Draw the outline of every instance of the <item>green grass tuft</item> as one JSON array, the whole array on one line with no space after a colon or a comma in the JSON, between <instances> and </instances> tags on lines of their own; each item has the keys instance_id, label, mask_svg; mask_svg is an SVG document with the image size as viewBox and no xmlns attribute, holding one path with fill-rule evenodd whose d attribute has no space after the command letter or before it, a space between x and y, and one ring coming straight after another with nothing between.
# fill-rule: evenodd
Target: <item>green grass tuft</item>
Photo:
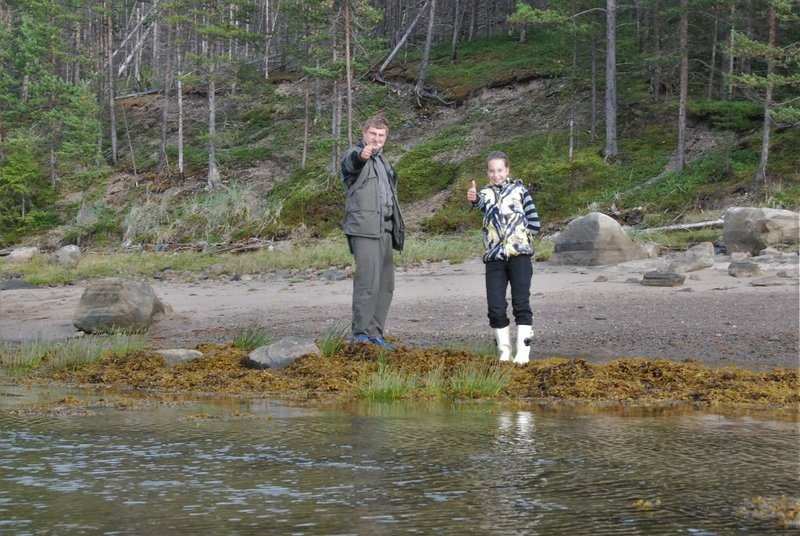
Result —
<instances>
[{"instance_id":1,"label":"green grass tuft","mask_svg":"<svg viewBox=\"0 0 800 536\"><path fill-rule=\"evenodd\" d=\"M418 377L414 374L409 374L401 370L393 369L384 363L380 363L377 372L373 374L368 384L364 386L360 389L360 397L375 401L389 401L396 400L407 397L415 392L418 386Z\"/></svg>"},{"instance_id":2,"label":"green grass tuft","mask_svg":"<svg viewBox=\"0 0 800 536\"><path fill-rule=\"evenodd\" d=\"M243 349L249 351L253 350L259 347L269 345L272 341L272 337L268 329L255 322L242 325L236 328L233 338L232 343L234 347Z\"/></svg>"},{"instance_id":3,"label":"green grass tuft","mask_svg":"<svg viewBox=\"0 0 800 536\"><path fill-rule=\"evenodd\" d=\"M450 395L454 398L483 398L496 396L506 389L510 382L513 375L513 367L502 366L495 362L482 362L475 364L466 364L456 369L450 379Z\"/></svg>"},{"instance_id":4,"label":"green grass tuft","mask_svg":"<svg viewBox=\"0 0 800 536\"><path fill-rule=\"evenodd\" d=\"M336 353L347 344L348 335L350 331L350 325L345 321L337 322L327 327L320 338L319 345L320 352L322 357L329 358Z\"/></svg>"},{"instance_id":5,"label":"green grass tuft","mask_svg":"<svg viewBox=\"0 0 800 536\"><path fill-rule=\"evenodd\" d=\"M146 336L142 334L115 333L108 335L89 335L60 342L55 342L38 339L24 342L16 346L4 344L0 347L0 363L7 374L28 374L40 369L50 372L76 371L90 364L97 363L103 355L110 354L121 357L133 354L143 349L146 343Z\"/></svg>"}]
</instances>

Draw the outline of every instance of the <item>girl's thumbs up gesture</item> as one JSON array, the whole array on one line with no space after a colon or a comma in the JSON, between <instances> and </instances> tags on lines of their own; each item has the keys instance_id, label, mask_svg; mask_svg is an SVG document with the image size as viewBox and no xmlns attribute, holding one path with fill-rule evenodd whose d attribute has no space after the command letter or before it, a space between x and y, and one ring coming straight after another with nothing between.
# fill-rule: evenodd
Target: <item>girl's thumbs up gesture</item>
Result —
<instances>
[{"instance_id":1,"label":"girl's thumbs up gesture","mask_svg":"<svg viewBox=\"0 0 800 536\"><path fill-rule=\"evenodd\" d=\"M474 202L478 200L478 196L477 191L476 184L475 180L471 180L471 185L467 192L467 200L474 203Z\"/></svg>"}]
</instances>

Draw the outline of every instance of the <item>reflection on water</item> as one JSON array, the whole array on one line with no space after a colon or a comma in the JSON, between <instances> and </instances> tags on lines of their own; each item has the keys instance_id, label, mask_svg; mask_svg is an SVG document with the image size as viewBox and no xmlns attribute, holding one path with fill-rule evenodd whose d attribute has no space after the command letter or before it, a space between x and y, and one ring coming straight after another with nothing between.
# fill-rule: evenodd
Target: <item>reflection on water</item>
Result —
<instances>
[{"instance_id":1,"label":"reflection on water","mask_svg":"<svg viewBox=\"0 0 800 536\"><path fill-rule=\"evenodd\" d=\"M741 519L734 513L743 500L758 496L798 495L797 422L683 412L616 415L575 410L507 410L494 406L430 404L386 405L367 404L335 409L297 407L274 401L194 402L128 410L98 408L93 416L29 415L14 410L38 401L61 398L65 393L0 386L0 534L162 534L170 532L216 534L515 534L538 535L616 534L775 534L775 528ZM649 500L655 508L635 507Z\"/></svg>"}]
</instances>

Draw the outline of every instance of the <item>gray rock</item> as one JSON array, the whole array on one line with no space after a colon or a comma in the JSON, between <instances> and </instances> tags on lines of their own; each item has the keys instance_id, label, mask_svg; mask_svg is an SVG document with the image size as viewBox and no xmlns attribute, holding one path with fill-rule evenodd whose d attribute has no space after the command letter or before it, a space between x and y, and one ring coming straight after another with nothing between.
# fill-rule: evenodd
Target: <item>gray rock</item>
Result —
<instances>
[{"instance_id":1,"label":"gray rock","mask_svg":"<svg viewBox=\"0 0 800 536\"><path fill-rule=\"evenodd\" d=\"M49 260L54 263L61 264L75 264L80 260L81 254L80 248L76 245L65 245L58 249L51 255Z\"/></svg>"},{"instance_id":2,"label":"gray rock","mask_svg":"<svg viewBox=\"0 0 800 536\"><path fill-rule=\"evenodd\" d=\"M7 290L29 289L33 289L40 288L35 285L19 279L13 279L7 280L0 281L0 291Z\"/></svg>"},{"instance_id":3,"label":"gray rock","mask_svg":"<svg viewBox=\"0 0 800 536\"><path fill-rule=\"evenodd\" d=\"M633 242L618 223L613 218L598 212L594 212L588 215L571 221L560 233L555 242L555 250L550 259L551 264L564 265L579 265L584 266L607 265L634 260L647 259L648 255L644 249Z\"/></svg>"},{"instance_id":4,"label":"gray rock","mask_svg":"<svg viewBox=\"0 0 800 536\"><path fill-rule=\"evenodd\" d=\"M666 272L649 272L644 274L641 284L647 286L673 287L680 286L685 282L685 276L676 273Z\"/></svg>"},{"instance_id":5,"label":"gray rock","mask_svg":"<svg viewBox=\"0 0 800 536\"><path fill-rule=\"evenodd\" d=\"M251 352L244 360L245 366L252 368L265 369L263 368L276 369L280 369L284 368L303 356L311 354L316 355L320 354L319 349L313 341L306 340L288 336L275 343L257 348Z\"/></svg>"},{"instance_id":6,"label":"gray rock","mask_svg":"<svg viewBox=\"0 0 800 536\"><path fill-rule=\"evenodd\" d=\"M655 242L650 241L643 244L642 247L646 254L648 258L658 258L661 252L660 246Z\"/></svg>"},{"instance_id":7,"label":"gray rock","mask_svg":"<svg viewBox=\"0 0 800 536\"><path fill-rule=\"evenodd\" d=\"M729 263L728 271L729 275L739 278L746 277L753 277L763 274L758 264L747 261L737 261Z\"/></svg>"},{"instance_id":8,"label":"gray rock","mask_svg":"<svg viewBox=\"0 0 800 536\"><path fill-rule=\"evenodd\" d=\"M703 242L692 247L687 250L670 264L668 271L684 273L711 267L714 265L714 245L710 242Z\"/></svg>"},{"instance_id":9,"label":"gray rock","mask_svg":"<svg viewBox=\"0 0 800 536\"><path fill-rule=\"evenodd\" d=\"M328 281L339 281L347 279L347 274L344 270L331 268L332 269L325 270L321 275L321 279Z\"/></svg>"},{"instance_id":10,"label":"gray rock","mask_svg":"<svg viewBox=\"0 0 800 536\"><path fill-rule=\"evenodd\" d=\"M723 220L723 239L728 253L747 252L755 256L768 247L778 244L795 244L800 243L800 213L786 210L759 208L732 207L727 210Z\"/></svg>"},{"instance_id":11,"label":"gray rock","mask_svg":"<svg viewBox=\"0 0 800 536\"><path fill-rule=\"evenodd\" d=\"M26 263L31 261L40 251L38 247L33 246L31 247L23 247L12 250L6 257L6 263Z\"/></svg>"},{"instance_id":12,"label":"gray rock","mask_svg":"<svg viewBox=\"0 0 800 536\"><path fill-rule=\"evenodd\" d=\"M157 350L155 353L164 357L165 363L166 365L171 366L183 363L202 357L203 353L197 350L185 349L167 349L163 350Z\"/></svg>"},{"instance_id":13,"label":"gray rock","mask_svg":"<svg viewBox=\"0 0 800 536\"><path fill-rule=\"evenodd\" d=\"M151 286L147 283L119 278L107 278L96 282L84 290L73 317L73 325L78 329L88 333L102 333L125 332L134 333L147 331L151 324L167 312L168 308L155 294Z\"/></svg>"}]
</instances>

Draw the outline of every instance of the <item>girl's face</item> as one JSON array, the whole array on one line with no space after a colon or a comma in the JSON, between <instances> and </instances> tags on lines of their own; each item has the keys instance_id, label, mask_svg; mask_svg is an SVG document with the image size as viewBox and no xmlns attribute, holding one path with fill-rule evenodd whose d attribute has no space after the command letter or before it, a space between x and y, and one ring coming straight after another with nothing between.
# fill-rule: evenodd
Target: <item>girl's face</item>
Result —
<instances>
[{"instance_id":1,"label":"girl's face","mask_svg":"<svg viewBox=\"0 0 800 536\"><path fill-rule=\"evenodd\" d=\"M500 186L505 182L509 174L509 168L503 159L493 159L488 161L487 174L493 186Z\"/></svg>"}]
</instances>

